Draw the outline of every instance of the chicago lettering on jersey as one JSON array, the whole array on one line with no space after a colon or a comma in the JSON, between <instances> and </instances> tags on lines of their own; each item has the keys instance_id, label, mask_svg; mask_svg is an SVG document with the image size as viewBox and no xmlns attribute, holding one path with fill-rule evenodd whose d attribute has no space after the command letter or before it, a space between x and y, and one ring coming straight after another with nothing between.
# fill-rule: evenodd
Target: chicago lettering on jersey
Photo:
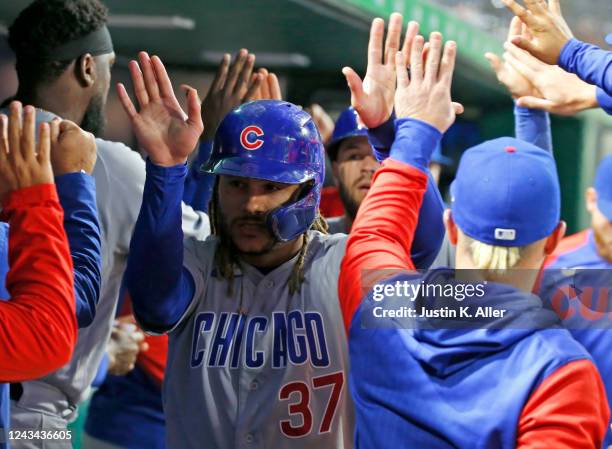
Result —
<instances>
[{"instance_id":1,"label":"chicago lettering on jersey","mask_svg":"<svg viewBox=\"0 0 612 449\"><path fill-rule=\"evenodd\" d=\"M315 368L329 367L329 356L323 319L319 312L306 312L299 310L288 312L274 312L272 316L247 316L237 313L228 313L200 312L195 318L194 322L190 364L193 369L204 365L208 367L229 367L235 369L239 367L258 368L269 362L272 368L285 368L288 364L301 365L310 362ZM263 336L272 333L272 346L262 347Z\"/></svg>"}]
</instances>

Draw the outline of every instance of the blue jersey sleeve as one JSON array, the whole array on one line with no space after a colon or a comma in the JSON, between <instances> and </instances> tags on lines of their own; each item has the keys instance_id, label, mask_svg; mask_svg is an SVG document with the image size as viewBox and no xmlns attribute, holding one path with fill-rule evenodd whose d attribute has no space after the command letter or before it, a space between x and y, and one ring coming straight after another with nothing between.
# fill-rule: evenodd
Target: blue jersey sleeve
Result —
<instances>
[{"instance_id":1,"label":"blue jersey sleeve","mask_svg":"<svg viewBox=\"0 0 612 449\"><path fill-rule=\"evenodd\" d=\"M92 176L84 173L71 173L57 177L55 181L60 202L64 211L64 227L68 238L74 269L74 277L77 321L80 328L88 326L94 320L96 307L100 292L101 276L101 239L97 213L95 184Z\"/></svg>"},{"instance_id":2,"label":"blue jersey sleeve","mask_svg":"<svg viewBox=\"0 0 612 449\"><path fill-rule=\"evenodd\" d=\"M183 196L185 178L187 174L187 166L159 167L147 160L147 173L143 195L143 201L130 245L130 250L126 272L126 282L131 296L134 314L144 329L156 332L163 332L172 328L186 311L195 292L195 286L192 276L183 266L183 241L181 201Z\"/></svg>"},{"instance_id":3,"label":"blue jersey sleeve","mask_svg":"<svg viewBox=\"0 0 612 449\"><path fill-rule=\"evenodd\" d=\"M602 89L598 87L596 93L597 100L600 106L607 114L612 115L612 95L609 95Z\"/></svg>"},{"instance_id":4,"label":"blue jersey sleeve","mask_svg":"<svg viewBox=\"0 0 612 449\"><path fill-rule=\"evenodd\" d=\"M549 114L544 111L526 108L515 105L514 109L515 123L515 134L516 138L533 144L551 153L553 151L551 127Z\"/></svg>"},{"instance_id":5,"label":"blue jersey sleeve","mask_svg":"<svg viewBox=\"0 0 612 449\"><path fill-rule=\"evenodd\" d=\"M215 179L215 175L203 171L202 167L210 157L213 141L204 141L200 143L196 158L191 162L185 182L185 187L183 197L183 201L194 209L200 211L207 212L209 202L211 197Z\"/></svg>"},{"instance_id":6,"label":"blue jersey sleeve","mask_svg":"<svg viewBox=\"0 0 612 449\"><path fill-rule=\"evenodd\" d=\"M375 156L380 163L389 156L389 153L395 137L395 114L393 111L388 120L377 128L368 129L368 138L371 145L373 147Z\"/></svg>"},{"instance_id":7,"label":"blue jersey sleeve","mask_svg":"<svg viewBox=\"0 0 612 449\"><path fill-rule=\"evenodd\" d=\"M587 83L595 85L601 88L607 95L612 95L612 52L601 49L594 45L583 42L573 38L563 48L559 58L559 65L565 70L569 72L574 73Z\"/></svg>"},{"instance_id":8,"label":"blue jersey sleeve","mask_svg":"<svg viewBox=\"0 0 612 449\"><path fill-rule=\"evenodd\" d=\"M445 233L443 221L444 202L435 182L428 168L419 166L428 176L427 187L419 213L419 218L411 250L411 258L417 269L427 269L432 265L442 245ZM394 112L386 123L376 128L367 131L370 143L373 147L377 159L381 161L389 157L396 135L396 127L404 120L396 120ZM418 163L423 164L422 160Z\"/></svg>"}]
</instances>

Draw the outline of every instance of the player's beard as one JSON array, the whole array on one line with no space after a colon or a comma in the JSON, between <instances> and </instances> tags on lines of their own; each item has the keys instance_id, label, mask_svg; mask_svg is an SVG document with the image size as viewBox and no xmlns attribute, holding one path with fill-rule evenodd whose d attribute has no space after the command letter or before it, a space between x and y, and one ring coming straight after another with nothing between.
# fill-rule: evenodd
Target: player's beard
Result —
<instances>
[{"instance_id":1,"label":"player's beard","mask_svg":"<svg viewBox=\"0 0 612 449\"><path fill-rule=\"evenodd\" d=\"M81 122L81 128L86 131L91 132L94 136L99 137L103 134L105 125L105 119L104 115L105 103L104 95L100 94L92 97Z\"/></svg>"},{"instance_id":2,"label":"player's beard","mask_svg":"<svg viewBox=\"0 0 612 449\"><path fill-rule=\"evenodd\" d=\"M267 254L273 251L280 242L271 234L267 227L266 218L259 216L250 216L246 215L236 218L230 223L228 224L226 217L221 212L222 231L222 235L229 241L232 251L236 252L238 255L259 256ZM234 241L231 235L231 229L235 226L243 223L253 225L259 227L264 234L268 237L267 239L268 243L261 249L254 251L244 251L239 248Z\"/></svg>"},{"instance_id":3,"label":"player's beard","mask_svg":"<svg viewBox=\"0 0 612 449\"><path fill-rule=\"evenodd\" d=\"M343 204L345 210L345 214L352 220L354 220L360 205L351 195L350 189L346 187L344 183L340 182L338 184L338 189L341 201Z\"/></svg>"}]
</instances>

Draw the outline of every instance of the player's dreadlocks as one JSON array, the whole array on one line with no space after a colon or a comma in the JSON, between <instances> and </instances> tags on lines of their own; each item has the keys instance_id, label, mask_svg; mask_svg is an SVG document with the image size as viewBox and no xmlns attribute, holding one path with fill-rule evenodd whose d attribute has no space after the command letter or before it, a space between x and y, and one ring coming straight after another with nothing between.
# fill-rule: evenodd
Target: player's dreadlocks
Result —
<instances>
[{"instance_id":1,"label":"player's dreadlocks","mask_svg":"<svg viewBox=\"0 0 612 449\"><path fill-rule=\"evenodd\" d=\"M217 201L218 185L216 182L209 206L209 216L212 235L217 236L219 241L217 249L215 253L215 266L220 276L228 281L228 295L231 295L233 291L234 268L241 265L236 255L235 251L232 251L231 241L228 236L224 233ZM289 279L289 293L293 294L300 291L304 278L303 267L308 245L308 235L306 231L303 235L303 243ZM326 234L328 233L328 225L325 219L318 214L310 229Z\"/></svg>"},{"instance_id":2,"label":"player's dreadlocks","mask_svg":"<svg viewBox=\"0 0 612 449\"><path fill-rule=\"evenodd\" d=\"M107 8L97 0L36 0L22 11L9 28L8 44L15 53L16 57L16 70L20 84L30 87L42 83L53 81L65 71L71 61L41 61L37 56L64 44L87 35L101 28L107 22Z\"/></svg>"}]
</instances>

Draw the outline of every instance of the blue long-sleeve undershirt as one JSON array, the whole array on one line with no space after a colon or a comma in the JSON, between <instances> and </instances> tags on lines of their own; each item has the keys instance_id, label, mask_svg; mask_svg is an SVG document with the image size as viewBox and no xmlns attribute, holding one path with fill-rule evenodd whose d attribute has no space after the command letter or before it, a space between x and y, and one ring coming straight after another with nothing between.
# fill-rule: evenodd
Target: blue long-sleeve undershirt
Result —
<instances>
[{"instance_id":1,"label":"blue long-sleeve undershirt","mask_svg":"<svg viewBox=\"0 0 612 449\"><path fill-rule=\"evenodd\" d=\"M521 107L515 105L514 109L515 123L515 136L516 138L533 144L551 153L553 152L552 136L551 131L550 118L548 112Z\"/></svg>"},{"instance_id":2,"label":"blue long-sleeve undershirt","mask_svg":"<svg viewBox=\"0 0 612 449\"><path fill-rule=\"evenodd\" d=\"M419 218L411 250L411 257L417 269L427 269L432 265L441 247L445 233L443 221L444 203L436 184L428 168L424 168L428 178L427 187L419 213ZM376 128L368 130L368 137L377 158L380 162L388 157L395 139L395 130L401 120L396 120L394 112L387 122Z\"/></svg>"},{"instance_id":3,"label":"blue long-sleeve undershirt","mask_svg":"<svg viewBox=\"0 0 612 449\"><path fill-rule=\"evenodd\" d=\"M612 95L608 95L602 88L597 87L596 96L598 103L603 110L610 115L612 115Z\"/></svg>"},{"instance_id":4,"label":"blue long-sleeve undershirt","mask_svg":"<svg viewBox=\"0 0 612 449\"><path fill-rule=\"evenodd\" d=\"M64 210L64 228L68 238L74 269L74 276L77 320L80 328L88 326L93 321L100 292L101 278L101 235L98 220L95 182L93 177L85 173L72 173L60 176L55 179L56 186L61 205Z\"/></svg>"},{"instance_id":5,"label":"blue long-sleeve undershirt","mask_svg":"<svg viewBox=\"0 0 612 449\"><path fill-rule=\"evenodd\" d=\"M595 85L602 89L608 96L612 96L612 52L601 49L594 45L572 38L566 43L561 52L558 63L560 67L567 71L575 74L587 83Z\"/></svg>"},{"instance_id":6,"label":"blue long-sleeve undershirt","mask_svg":"<svg viewBox=\"0 0 612 449\"><path fill-rule=\"evenodd\" d=\"M155 332L163 332L172 328L186 311L195 293L195 286L192 276L183 266L183 241L181 201L183 197L185 180L188 168L184 165L169 167L159 167L147 160L146 168L147 174L144 188L142 205L131 241L126 273L126 281L131 297L135 316L144 329Z\"/></svg>"},{"instance_id":7,"label":"blue long-sleeve undershirt","mask_svg":"<svg viewBox=\"0 0 612 449\"><path fill-rule=\"evenodd\" d=\"M427 174L430 160L433 153L442 138L442 133L431 125L422 121L410 118L404 118L395 120L395 139L391 147L389 158L411 165Z\"/></svg>"}]
</instances>

